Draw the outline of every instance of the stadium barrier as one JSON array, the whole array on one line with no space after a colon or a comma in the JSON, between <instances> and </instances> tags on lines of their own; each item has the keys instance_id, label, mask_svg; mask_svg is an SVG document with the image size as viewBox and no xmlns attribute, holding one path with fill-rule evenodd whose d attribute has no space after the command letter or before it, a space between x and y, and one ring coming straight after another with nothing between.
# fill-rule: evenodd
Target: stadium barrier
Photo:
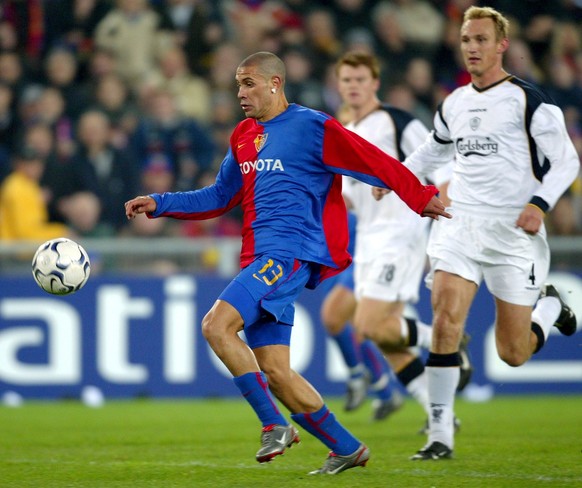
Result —
<instances>
[{"instance_id":1,"label":"stadium barrier","mask_svg":"<svg viewBox=\"0 0 582 488\"><path fill-rule=\"evenodd\" d=\"M83 388L89 385L99 388L108 398L151 397L218 397L238 395L229 374L204 341L200 329L201 320L229 279L217 274L188 273L163 276L103 273L92 276L86 286L76 294L63 297L48 295L38 288L30 275L4 274L0 275L0 392L14 391L26 398L78 398ZM580 333L568 339L555 332L542 351L521 368L510 368L497 359L493 334L494 311L491 296L481 287L469 317L467 329L472 336L470 349L475 365L474 385L492 387L496 394L532 393L580 393L582 389L582 361ZM305 290L297 305L296 323L292 341L292 362L295 369L303 374L325 395L343 395L347 372L334 343L326 336L319 319L319 308L329 284L314 291ZM569 271L554 271L551 278L578 316L582 318L582 274ZM423 286L416 312L423 320L431 320L429 293Z\"/></svg>"}]
</instances>

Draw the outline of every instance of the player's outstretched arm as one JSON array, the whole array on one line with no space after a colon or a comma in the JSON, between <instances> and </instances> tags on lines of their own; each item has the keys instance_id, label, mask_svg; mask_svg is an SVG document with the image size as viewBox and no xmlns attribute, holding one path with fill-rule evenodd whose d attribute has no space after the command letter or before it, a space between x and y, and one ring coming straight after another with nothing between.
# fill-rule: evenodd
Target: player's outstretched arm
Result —
<instances>
[{"instance_id":1,"label":"player's outstretched arm","mask_svg":"<svg viewBox=\"0 0 582 488\"><path fill-rule=\"evenodd\" d=\"M438 220L440 216L451 219L452 215L446 211L443 202L434 195L429 201L421 214L424 217L428 217L433 219Z\"/></svg>"},{"instance_id":2,"label":"player's outstretched arm","mask_svg":"<svg viewBox=\"0 0 582 488\"><path fill-rule=\"evenodd\" d=\"M157 207L157 203L152 197L148 196L138 196L133 199L126 202L125 205L125 211L127 219L133 219L136 215L144 213L151 213L155 211Z\"/></svg>"}]
</instances>

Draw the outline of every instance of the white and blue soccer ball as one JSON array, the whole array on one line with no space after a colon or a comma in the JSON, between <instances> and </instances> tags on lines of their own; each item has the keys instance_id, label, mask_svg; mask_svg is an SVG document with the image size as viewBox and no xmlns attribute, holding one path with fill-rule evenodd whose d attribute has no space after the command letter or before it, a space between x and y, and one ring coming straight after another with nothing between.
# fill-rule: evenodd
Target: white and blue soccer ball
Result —
<instances>
[{"instance_id":1,"label":"white and blue soccer ball","mask_svg":"<svg viewBox=\"0 0 582 488\"><path fill-rule=\"evenodd\" d=\"M90 273L90 261L88 255L81 245L74 241L66 238L57 238L43 243L37 250L32 261L32 271L34 279L43 290L53 295L69 295L81 289L88 280Z\"/></svg>"}]
</instances>

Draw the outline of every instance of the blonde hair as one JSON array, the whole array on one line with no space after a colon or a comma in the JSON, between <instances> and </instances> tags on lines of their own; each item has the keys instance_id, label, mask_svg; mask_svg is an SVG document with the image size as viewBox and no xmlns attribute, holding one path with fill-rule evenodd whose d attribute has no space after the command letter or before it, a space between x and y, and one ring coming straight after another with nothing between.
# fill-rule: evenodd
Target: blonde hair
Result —
<instances>
[{"instance_id":1,"label":"blonde hair","mask_svg":"<svg viewBox=\"0 0 582 488\"><path fill-rule=\"evenodd\" d=\"M343 55L337 62L335 66L335 71L337 76L342 65L347 65L356 68L363 65L369 68L374 79L379 79L380 75L380 65L378 59L374 56L365 52L355 51L351 51Z\"/></svg>"},{"instance_id":2,"label":"blonde hair","mask_svg":"<svg viewBox=\"0 0 582 488\"><path fill-rule=\"evenodd\" d=\"M480 7L472 6L465 11L463 19L463 23L464 23L470 20L490 18L493 21L497 40L498 41L509 37L509 20L496 10L490 7Z\"/></svg>"}]
</instances>

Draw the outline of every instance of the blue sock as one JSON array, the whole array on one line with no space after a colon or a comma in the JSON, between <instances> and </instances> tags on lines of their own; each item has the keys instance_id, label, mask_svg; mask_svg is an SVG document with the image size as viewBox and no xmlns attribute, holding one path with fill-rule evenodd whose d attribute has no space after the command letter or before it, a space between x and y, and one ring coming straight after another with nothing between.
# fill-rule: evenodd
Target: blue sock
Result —
<instances>
[{"instance_id":1,"label":"blue sock","mask_svg":"<svg viewBox=\"0 0 582 488\"><path fill-rule=\"evenodd\" d=\"M317 438L335 453L344 456L354 453L362 443L357 439L337 421L334 414L324 404L322 408L316 412L312 413L302 413L292 414L291 418L308 432Z\"/></svg>"},{"instance_id":2,"label":"blue sock","mask_svg":"<svg viewBox=\"0 0 582 488\"><path fill-rule=\"evenodd\" d=\"M376 393L377 397L383 400L389 399L392 395L392 387L389 380L390 376L390 367L386 359L380 350L374 342L370 340L365 340L361 345L362 356L364 364L371 374L370 387Z\"/></svg>"},{"instance_id":3,"label":"blue sock","mask_svg":"<svg viewBox=\"0 0 582 488\"><path fill-rule=\"evenodd\" d=\"M268 388L267 380L263 372L250 372L232 379L244 397L253 409L262 423L263 427L274 424L284 425L288 425L287 421L280 411L275 401Z\"/></svg>"},{"instance_id":4,"label":"blue sock","mask_svg":"<svg viewBox=\"0 0 582 488\"><path fill-rule=\"evenodd\" d=\"M339 348L346 364L352 374L352 370L362 364L362 358L354 328L349 324L344 327L344 328L339 334L331 336L335 341ZM361 372L351 376L360 376L363 372L362 368L360 368Z\"/></svg>"}]
</instances>

